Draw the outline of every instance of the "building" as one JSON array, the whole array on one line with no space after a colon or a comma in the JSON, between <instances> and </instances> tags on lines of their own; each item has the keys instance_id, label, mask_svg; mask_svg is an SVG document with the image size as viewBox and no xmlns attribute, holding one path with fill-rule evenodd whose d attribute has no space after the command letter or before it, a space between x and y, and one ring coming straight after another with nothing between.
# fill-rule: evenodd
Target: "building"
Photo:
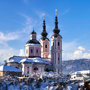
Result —
<instances>
[{"instance_id":1,"label":"building","mask_svg":"<svg viewBox=\"0 0 90 90\"><path fill-rule=\"evenodd\" d=\"M12 66L3 65L1 66L0 67L0 76L12 75L13 76L21 76L22 75L22 71Z\"/></svg>"},{"instance_id":2,"label":"building","mask_svg":"<svg viewBox=\"0 0 90 90\"><path fill-rule=\"evenodd\" d=\"M84 80L85 78L89 78L90 76L90 70L84 70L82 71L78 71L71 74L71 80Z\"/></svg>"},{"instance_id":3,"label":"building","mask_svg":"<svg viewBox=\"0 0 90 90\"><path fill-rule=\"evenodd\" d=\"M39 41L37 39L37 34L34 30L34 27L33 30L30 35L30 38L32 38L28 41L27 42L25 46L26 50L25 49L26 53L26 56L20 57L22 56L14 56L9 58L8 65L11 65L18 68L18 69L22 70L23 74L41 73L43 73L45 71L49 71L51 70L58 73L60 72L61 74L62 70L62 36L59 34L60 30L58 28L58 24L57 13L56 11L55 24L55 28L53 30L54 33L51 37L51 58L48 58L50 53L49 50L49 43L50 41L48 37L47 38L48 33L46 32L45 17L43 20L43 29L41 33L41 37Z\"/></svg>"}]
</instances>

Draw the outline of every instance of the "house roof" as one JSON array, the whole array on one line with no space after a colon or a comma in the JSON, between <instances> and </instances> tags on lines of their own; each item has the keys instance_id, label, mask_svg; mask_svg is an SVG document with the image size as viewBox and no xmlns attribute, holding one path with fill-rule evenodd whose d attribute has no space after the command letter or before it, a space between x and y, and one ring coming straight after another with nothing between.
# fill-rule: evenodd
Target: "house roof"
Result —
<instances>
[{"instance_id":1,"label":"house roof","mask_svg":"<svg viewBox=\"0 0 90 90\"><path fill-rule=\"evenodd\" d=\"M22 72L22 71L12 66L11 66L4 65L0 66L0 71L5 71L18 72Z\"/></svg>"}]
</instances>

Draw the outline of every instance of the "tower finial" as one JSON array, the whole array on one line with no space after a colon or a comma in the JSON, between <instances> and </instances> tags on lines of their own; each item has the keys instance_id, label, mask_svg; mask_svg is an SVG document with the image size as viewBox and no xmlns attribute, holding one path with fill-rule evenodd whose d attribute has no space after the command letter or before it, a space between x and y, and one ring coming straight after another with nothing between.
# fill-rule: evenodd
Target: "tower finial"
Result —
<instances>
[{"instance_id":1,"label":"tower finial","mask_svg":"<svg viewBox=\"0 0 90 90\"><path fill-rule=\"evenodd\" d=\"M57 17L57 9L55 9L55 13Z\"/></svg>"},{"instance_id":2,"label":"tower finial","mask_svg":"<svg viewBox=\"0 0 90 90\"><path fill-rule=\"evenodd\" d=\"M45 21L45 14L43 14L43 18Z\"/></svg>"}]
</instances>

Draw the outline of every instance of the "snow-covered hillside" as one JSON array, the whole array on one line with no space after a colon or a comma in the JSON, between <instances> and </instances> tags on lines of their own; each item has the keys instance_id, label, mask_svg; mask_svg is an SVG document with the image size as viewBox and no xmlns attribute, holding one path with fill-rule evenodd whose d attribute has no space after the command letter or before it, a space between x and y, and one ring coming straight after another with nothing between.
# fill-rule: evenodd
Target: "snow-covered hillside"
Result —
<instances>
[{"instance_id":1,"label":"snow-covered hillside","mask_svg":"<svg viewBox=\"0 0 90 90\"><path fill-rule=\"evenodd\" d=\"M73 60L63 61L63 68L62 66L63 70L64 75L65 74L69 74L73 73L77 71L88 70L90 70L90 59L76 59L78 60Z\"/></svg>"}]
</instances>

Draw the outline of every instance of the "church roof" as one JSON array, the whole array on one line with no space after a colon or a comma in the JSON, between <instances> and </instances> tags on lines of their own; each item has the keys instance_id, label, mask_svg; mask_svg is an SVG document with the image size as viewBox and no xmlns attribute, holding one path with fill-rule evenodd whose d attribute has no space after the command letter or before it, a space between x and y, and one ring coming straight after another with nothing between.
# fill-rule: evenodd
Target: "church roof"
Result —
<instances>
[{"instance_id":1,"label":"church roof","mask_svg":"<svg viewBox=\"0 0 90 90\"><path fill-rule=\"evenodd\" d=\"M9 61L6 63L17 63L15 62L20 63L26 63L37 64L41 64L52 65L50 61L48 59L44 59L39 57L28 58L26 57L14 56L15 57L11 57Z\"/></svg>"},{"instance_id":2,"label":"church roof","mask_svg":"<svg viewBox=\"0 0 90 90\"><path fill-rule=\"evenodd\" d=\"M45 18L43 21L43 30L41 34L42 36L41 40L42 39L43 40L48 39L49 40L47 37L48 33L46 31Z\"/></svg>"},{"instance_id":3,"label":"church roof","mask_svg":"<svg viewBox=\"0 0 90 90\"><path fill-rule=\"evenodd\" d=\"M56 11L55 24L55 28L53 30L54 34L52 36L56 37L60 36L61 38L63 37L59 34L60 30L58 28L58 21L57 17L58 19L57 15L57 11Z\"/></svg>"},{"instance_id":4,"label":"church roof","mask_svg":"<svg viewBox=\"0 0 90 90\"><path fill-rule=\"evenodd\" d=\"M52 39L52 36L56 37L60 36L61 38L63 37L59 34L55 34L51 36Z\"/></svg>"},{"instance_id":5,"label":"church roof","mask_svg":"<svg viewBox=\"0 0 90 90\"><path fill-rule=\"evenodd\" d=\"M46 37L41 37L43 38L39 38L43 40L47 39L50 40Z\"/></svg>"},{"instance_id":6,"label":"church roof","mask_svg":"<svg viewBox=\"0 0 90 90\"><path fill-rule=\"evenodd\" d=\"M41 43L37 40L34 39L27 41L26 45L27 44L39 44Z\"/></svg>"},{"instance_id":7,"label":"church roof","mask_svg":"<svg viewBox=\"0 0 90 90\"><path fill-rule=\"evenodd\" d=\"M0 71L5 71L18 72L22 72L22 71L12 66L11 66L4 65L0 66Z\"/></svg>"},{"instance_id":8,"label":"church roof","mask_svg":"<svg viewBox=\"0 0 90 90\"><path fill-rule=\"evenodd\" d=\"M36 34L36 33L33 28L33 32L32 30L31 34Z\"/></svg>"}]
</instances>

